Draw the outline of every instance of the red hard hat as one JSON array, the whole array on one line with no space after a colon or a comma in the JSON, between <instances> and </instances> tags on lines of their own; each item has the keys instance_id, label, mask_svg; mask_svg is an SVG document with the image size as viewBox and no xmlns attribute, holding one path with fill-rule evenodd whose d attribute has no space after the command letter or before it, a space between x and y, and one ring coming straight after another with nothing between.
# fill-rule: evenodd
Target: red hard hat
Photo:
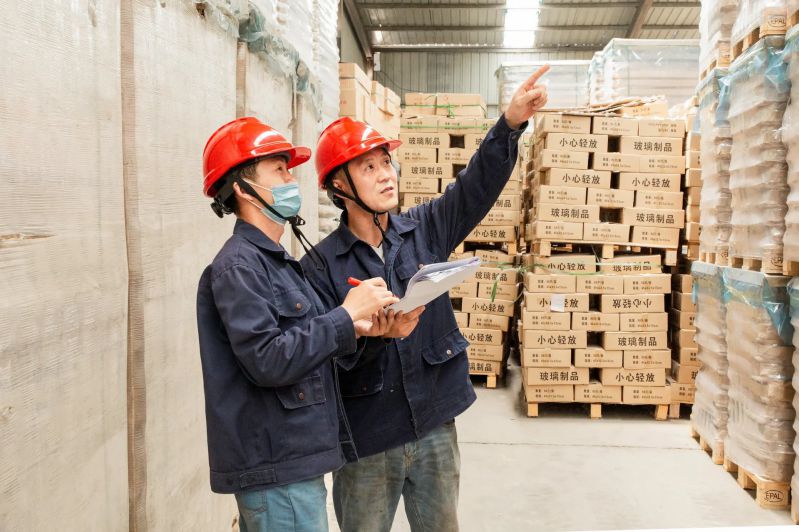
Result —
<instances>
[{"instance_id":1,"label":"red hard hat","mask_svg":"<svg viewBox=\"0 0 799 532\"><path fill-rule=\"evenodd\" d=\"M318 143L315 158L315 163L320 187L321 189L328 174L340 166L378 147L385 146L389 152L401 146L401 141L388 139L366 123L354 120L349 117L342 117L331 123L321 134Z\"/></svg>"},{"instance_id":2,"label":"red hard hat","mask_svg":"<svg viewBox=\"0 0 799 532\"><path fill-rule=\"evenodd\" d=\"M233 168L249 160L266 156L286 153L288 157L287 167L292 168L307 161L312 153L308 147L295 147L281 134L268 125L253 117L245 117L228 122L213 133L207 142L203 154L203 168L204 176L203 193L209 197L214 197L217 192L216 183Z\"/></svg>"}]
</instances>

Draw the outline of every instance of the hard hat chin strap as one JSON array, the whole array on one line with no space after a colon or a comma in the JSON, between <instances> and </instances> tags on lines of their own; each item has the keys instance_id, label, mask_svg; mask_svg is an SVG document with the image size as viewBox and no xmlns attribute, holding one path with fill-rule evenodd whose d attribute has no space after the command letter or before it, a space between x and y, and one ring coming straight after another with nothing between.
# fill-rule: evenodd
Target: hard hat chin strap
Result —
<instances>
[{"instance_id":1,"label":"hard hat chin strap","mask_svg":"<svg viewBox=\"0 0 799 532\"><path fill-rule=\"evenodd\" d=\"M356 188L348 167L349 163L345 163L341 167L349 183L352 194L349 194L345 192L331 183L331 188L334 195L346 198L351 200L360 208L366 212L372 214L373 222L379 230L384 242L386 238L386 234L378 217L388 212L386 211L376 211L367 205L360 197Z\"/></svg>"}]
</instances>

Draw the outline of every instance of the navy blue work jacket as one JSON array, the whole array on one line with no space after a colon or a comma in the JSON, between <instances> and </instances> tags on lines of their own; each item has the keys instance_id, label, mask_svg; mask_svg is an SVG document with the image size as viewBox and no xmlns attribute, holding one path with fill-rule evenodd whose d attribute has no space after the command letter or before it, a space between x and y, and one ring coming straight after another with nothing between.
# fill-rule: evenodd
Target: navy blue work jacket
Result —
<instances>
[{"instance_id":1,"label":"navy blue work jacket","mask_svg":"<svg viewBox=\"0 0 799 532\"><path fill-rule=\"evenodd\" d=\"M366 343L354 367L338 373L340 389L355 448L343 446L349 460L366 457L417 439L466 410L477 399L468 375L467 342L458 329L450 300L446 294L427 305L418 325L408 338L386 341L381 338L361 340ZM517 159L519 137L526 126L513 131L502 116L485 137L478 150L458 179L441 197L399 215L392 215L383 247L385 263L368 244L358 239L348 228L345 214L339 227L316 247L326 262L326 268L318 270L308 255L300 260L310 281L329 310L340 305L350 288L347 282L349 276L361 279L383 277L395 295L403 296L409 280L423 265L446 261L451 253L488 213L508 181Z\"/></svg>"},{"instance_id":2,"label":"navy blue work jacket","mask_svg":"<svg viewBox=\"0 0 799 532\"><path fill-rule=\"evenodd\" d=\"M197 315L204 386L211 487L214 492L232 493L283 485L315 477L340 468L345 462L339 439L339 402L333 374L335 358L343 368L358 355L354 327L348 312L335 305L326 314L322 303L307 281L299 263L254 226L238 219L233 234L202 275L198 288Z\"/></svg>"}]
</instances>

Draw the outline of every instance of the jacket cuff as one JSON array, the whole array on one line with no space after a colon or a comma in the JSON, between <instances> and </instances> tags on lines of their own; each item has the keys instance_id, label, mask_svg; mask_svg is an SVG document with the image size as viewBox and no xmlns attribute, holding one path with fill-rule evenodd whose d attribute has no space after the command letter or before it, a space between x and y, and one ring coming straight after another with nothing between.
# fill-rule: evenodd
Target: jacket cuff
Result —
<instances>
[{"instance_id":1,"label":"jacket cuff","mask_svg":"<svg viewBox=\"0 0 799 532\"><path fill-rule=\"evenodd\" d=\"M354 324L348 312L340 306L327 313L328 318L331 320L336 331L337 349L335 352L336 355L348 355L356 351L357 345Z\"/></svg>"},{"instance_id":2,"label":"jacket cuff","mask_svg":"<svg viewBox=\"0 0 799 532\"><path fill-rule=\"evenodd\" d=\"M504 112L499 118L495 126L498 133L507 135L513 133L518 133L514 136L517 140L521 133L525 131L529 124L529 121L526 121L520 125L518 129L512 129L506 120Z\"/></svg>"}]
</instances>

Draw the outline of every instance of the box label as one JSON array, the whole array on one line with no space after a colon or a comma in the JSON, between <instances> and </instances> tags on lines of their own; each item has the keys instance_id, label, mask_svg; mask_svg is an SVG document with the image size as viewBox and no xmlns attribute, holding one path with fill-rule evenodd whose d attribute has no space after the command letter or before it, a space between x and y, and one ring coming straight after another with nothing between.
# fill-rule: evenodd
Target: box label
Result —
<instances>
[{"instance_id":1,"label":"box label","mask_svg":"<svg viewBox=\"0 0 799 532\"><path fill-rule=\"evenodd\" d=\"M655 331L653 332L609 332L603 333L603 348L610 350L619 350L628 351L641 350L664 349L668 347L667 338L668 332L663 332Z\"/></svg>"},{"instance_id":2,"label":"box label","mask_svg":"<svg viewBox=\"0 0 799 532\"><path fill-rule=\"evenodd\" d=\"M671 191L675 192L680 191L681 178L680 174L633 173L621 173L619 177L619 189L636 191L640 190Z\"/></svg>"},{"instance_id":3,"label":"box label","mask_svg":"<svg viewBox=\"0 0 799 532\"><path fill-rule=\"evenodd\" d=\"M638 312L643 313L664 312L664 294L643 294L639 295L601 295L600 308L602 312L615 313L634 313Z\"/></svg>"},{"instance_id":4,"label":"box label","mask_svg":"<svg viewBox=\"0 0 799 532\"><path fill-rule=\"evenodd\" d=\"M634 203L634 198L635 192L630 190L606 189L589 189L586 203L606 208L621 208L632 207Z\"/></svg>"},{"instance_id":5,"label":"box label","mask_svg":"<svg viewBox=\"0 0 799 532\"><path fill-rule=\"evenodd\" d=\"M574 170L559 168L550 168L544 175L544 182L549 185L556 186L598 188L609 189L611 184L611 171L583 170Z\"/></svg>"},{"instance_id":6,"label":"box label","mask_svg":"<svg viewBox=\"0 0 799 532\"><path fill-rule=\"evenodd\" d=\"M620 314L620 331L627 332L649 332L651 331L664 332L668 331L669 326L667 313L634 313L630 314Z\"/></svg>"},{"instance_id":7,"label":"box label","mask_svg":"<svg viewBox=\"0 0 799 532\"><path fill-rule=\"evenodd\" d=\"M618 368L622 366L623 360L623 351L609 351L597 346L593 346L583 349L575 349L575 367L602 368Z\"/></svg>"},{"instance_id":8,"label":"box label","mask_svg":"<svg viewBox=\"0 0 799 532\"><path fill-rule=\"evenodd\" d=\"M576 312L572 314L572 329L576 330L596 332L611 331L620 331L619 326L620 322L618 314L610 314L598 312L594 312L580 313Z\"/></svg>"},{"instance_id":9,"label":"box label","mask_svg":"<svg viewBox=\"0 0 799 532\"><path fill-rule=\"evenodd\" d=\"M562 308L561 312L587 312L589 308L589 298L588 294L563 294L533 293L527 292L525 295L525 309L534 312L553 312L557 308Z\"/></svg>"}]
</instances>

